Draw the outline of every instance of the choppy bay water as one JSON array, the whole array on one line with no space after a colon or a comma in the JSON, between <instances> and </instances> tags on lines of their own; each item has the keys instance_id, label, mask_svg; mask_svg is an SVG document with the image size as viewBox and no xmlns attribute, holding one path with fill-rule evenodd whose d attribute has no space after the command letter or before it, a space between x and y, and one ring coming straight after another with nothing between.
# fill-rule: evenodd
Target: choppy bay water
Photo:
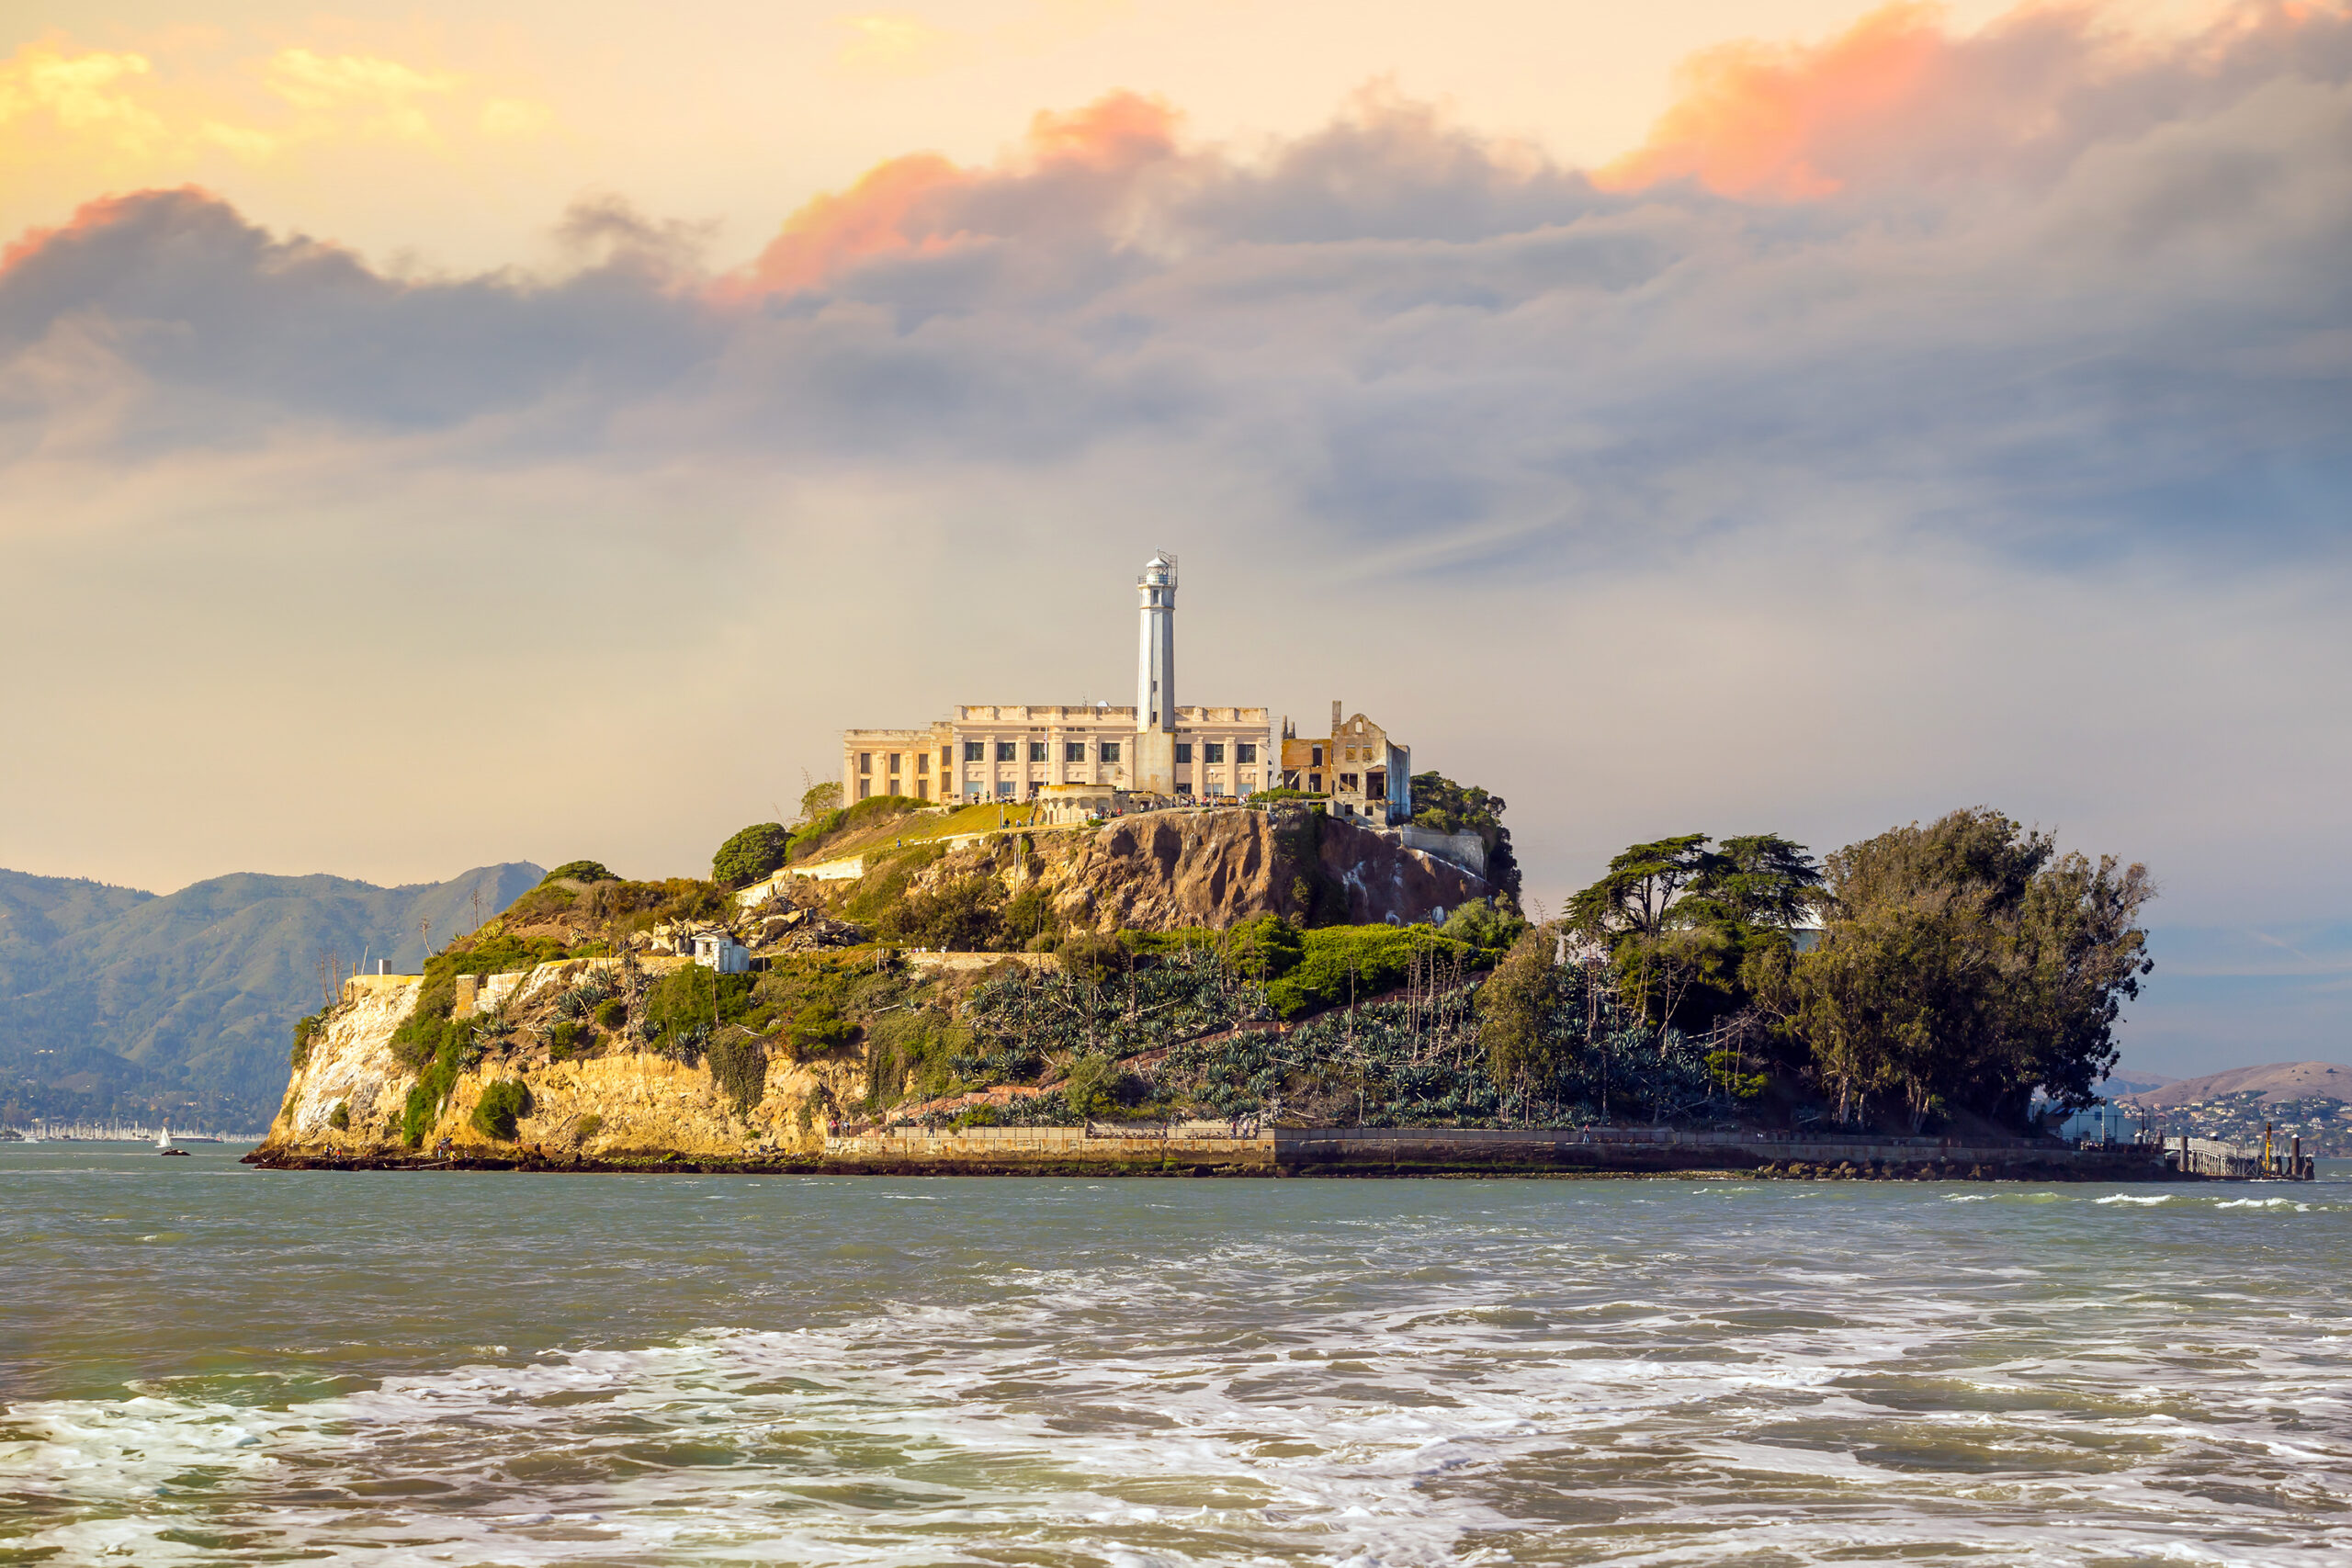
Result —
<instances>
[{"instance_id":1,"label":"choppy bay water","mask_svg":"<svg viewBox=\"0 0 2352 1568\"><path fill-rule=\"evenodd\" d=\"M252 1172L219 1148L183 1161L96 1146L0 1146L0 1562L731 1563L1297 1563L2330 1562L2352 1560L2352 1183L2144 1188L1632 1181L870 1180Z\"/></svg>"}]
</instances>

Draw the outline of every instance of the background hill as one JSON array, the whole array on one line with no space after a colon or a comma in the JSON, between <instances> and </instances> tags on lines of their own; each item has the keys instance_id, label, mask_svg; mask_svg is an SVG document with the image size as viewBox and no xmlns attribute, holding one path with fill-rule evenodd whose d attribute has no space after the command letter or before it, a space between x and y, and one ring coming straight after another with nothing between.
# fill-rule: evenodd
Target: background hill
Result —
<instances>
[{"instance_id":1,"label":"background hill","mask_svg":"<svg viewBox=\"0 0 2352 1568\"><path fill-rule=\"evenodd\" d=\"M2154 1089L2115 1097L2154 1108L2167 1109L2253 1093L2270 1102L2328 1099L2352 1103L2352 1066L2317 1062L2298 1062L2246 1067L2167 1083Z\"/></svg>"},{"instance_id":2,"label":"background hill","mask_svg":"<svg viewBox=\"0 0 2352 1568\"><path fill-rule=\"evenodd\" d=\"M410 971L422 967L421 920L430 920L435 945L494 915L541 879L541 868L519 863L475 869L444 883L388 888L326 875L294 877L239 874L198 883L166 897L91 882L0 871L0 1121L114 1114L257 1129L273 1114L287 1079L290 1024L321 1004L318 954L332 949L348 968L381 956Z\"/></svg>"}]
</instances>

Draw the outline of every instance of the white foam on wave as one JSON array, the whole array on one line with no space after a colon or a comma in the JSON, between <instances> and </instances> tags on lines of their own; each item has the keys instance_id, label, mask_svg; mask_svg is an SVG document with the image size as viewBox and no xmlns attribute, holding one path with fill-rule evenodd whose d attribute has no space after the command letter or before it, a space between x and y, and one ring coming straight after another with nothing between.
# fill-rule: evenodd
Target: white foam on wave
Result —
<instances>
[{"instance_id":1,"label":"white foam on wave","mask_svg":"<svg viewBox=\"0 0 2352 1568\"><path fill-rule=\"evenodd\" d=\"M9 1546L64 1562L217 1562L198 1539L233 1535L255 1557L316 1554L382 1563L915 1563L1015 1557L1038 1563L1356 1562L1400 1567L1484 1561L1826 1562L1870 1557L2068 1562L2167 1558L2226 1538L2231 1562L2280 1564L2352 1550L2341 1510L2298 1502L2260 1478L2286 1442L2314 1495L2352 1483L2352 1438L2337 1424L2281 1427L2278 1412L2329 1409L2352 1364L2280 1314L2086 1290L2069 1247L2013 1256L2053 1214L1917 1207L1934 1231L1849 1239L1799 1223L1727 1253L1690 1218L1609 1233L1605 1215L1559 1236L1509 1215L1469 1235L1407 1215L1376 1235L1225 1234L1201 1253L1094 1267L1006 1261L977 1280L978 1300L901 1302L840 1321L710 1329L662 1344L544 1351L519 1364L477 1361L271 1410L170 1395L19 1405L0 1431L0 1476L56 1507ZM1465 1267L1424 1284L1410 1270L1438 1260ZM1740 1218L1788 1212L1770 1191ZM2080 1206L2074 1236L2101 1234Z\"/></svg>"},{"instance_id":2,"label":"white foam on wave","mask_svg":"<svg viewBox=\"0 0 2352 1568\"><path fill-rule=\"evenodd\" d=\"M2170 1201L2171 1194L2146 1196L2128 1194L2111 1194L2094 1201L2099 1205L2121 1204L2140 1206L2152 1206L2163 1204Z\"/></svg>"}]
</instances>

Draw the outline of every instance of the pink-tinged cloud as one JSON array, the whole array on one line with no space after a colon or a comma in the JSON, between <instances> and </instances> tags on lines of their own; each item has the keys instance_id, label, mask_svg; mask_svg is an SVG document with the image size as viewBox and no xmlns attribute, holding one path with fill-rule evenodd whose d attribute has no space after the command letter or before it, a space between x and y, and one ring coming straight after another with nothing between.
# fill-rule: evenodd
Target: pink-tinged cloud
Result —
<instances>
[{"instance_id":1,"label":"pink-tinged cloud","mask_svg":"<svg viewBox=\"0 0 2352 1568\"><path fill-rule=\"evenodd\" d=\"M901 156L875 167L845 190L814 197L786 220L778 236L729 291L755 294L786 293L820 287L849 266L877 255L940 251L969 238L1003 233L1048 216L1027 202L991 203L990 196L1026 187L1122 186L1135 171L1173 155L1176 115L1166 104L1120 91L1069 114L1038 113L1019 150L991 168L967 168L931 152Z\"/></svg>"},{"instance_id":2,"label":"pink-tinged cloud","mask_svg":"<svg viewBox=\"0 0 2352 1568\"><path fill-rule=\"evenodd\" d=\"M2312 22L2343 22L2342 4L2244 0L2197 33L2154 39L2124 32L2099 5L2025 5L1974 34L1954 35L1940 6L1897 0L1818 46L1736 43L1696 55L1680 71L1681 96L1658 120L1643 146L1597 173L1598 185L1623 190L1688 180L1721 195L1750 199L1806 200L1864 188L1883 190L1962 175L2030 175L2041 143L2071 152L2086 135L2143 116L2130 101L2154 94L2172 104L2233 72L2285 62Z\"/></svg>"},{"instance_id":3,"label":"pink-tinged cloud","mask_svg":"<svg viewBox=\"0 0 2352 1568\"><path fill-rule=\"evenodd\" d=\"M220 198L211 192L191 184L173 191L151 190L103 197L83 203L69 220L62 225L28 228L0 250L0 277L57 246L62 248L79 235L91 234L135 221L140 212L157 199L178 196L200 202L218 202Z\"/></svg>"},{"instance_id":4,"label":"pink-tinged cloud","mask_svg":"<svg viewBox=\"0 0 2352 1568\"><path fill-rule=\"evenodd\" d=\"M1682 68L1682 97L1658 120L1644 147L1603 170L1602 184L1634 187L1678 178L1690 178L1724 195L1809 197L1832 194L1844 182L1820 166L1825 153L1914 103L1948 49L1939 7L1896 3L1867 17L1837 39L1815 49L1733 44L1698 55Z\"/></svg>"}]
</instances>

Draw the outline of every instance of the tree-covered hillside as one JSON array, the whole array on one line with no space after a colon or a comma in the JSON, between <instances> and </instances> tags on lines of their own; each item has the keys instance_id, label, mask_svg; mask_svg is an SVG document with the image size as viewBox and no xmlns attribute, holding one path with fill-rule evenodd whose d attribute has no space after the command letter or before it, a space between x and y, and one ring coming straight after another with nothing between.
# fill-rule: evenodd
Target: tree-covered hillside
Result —
<instances>
[{"instance_id":1,"label":"tree-covered hillside","mask_svg":"<svg viewBox=\"0 0 2352 1568\"><path fill-rule=\"evenodd\" d=\"M388 888L326 875L290 877L242 874L208 880L165 897L85 881L0 871L0 1121L115 1114L258 1128L274 1111L285 1082L286 1042L292 1021L320 1006L322 953L333 953L347 971L379 956L414 971L423 957L422 922L429 921L435 946L495 914L540 880L539 867L514 863L477 869L444 883Z\"/></svg>"}]
</instances>

